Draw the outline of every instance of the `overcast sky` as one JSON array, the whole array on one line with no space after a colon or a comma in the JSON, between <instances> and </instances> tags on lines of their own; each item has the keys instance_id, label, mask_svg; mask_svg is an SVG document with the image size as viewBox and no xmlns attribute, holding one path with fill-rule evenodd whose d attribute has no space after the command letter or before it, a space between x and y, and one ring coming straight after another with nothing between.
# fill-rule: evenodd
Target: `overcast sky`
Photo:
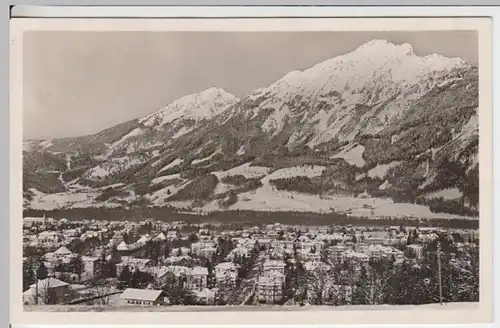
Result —
<instances>
[{"instance_id":1,"label":"overcast sky","mask_svg":"<svg viewBox=\"0 0 500 328\"><path fill-rule=\"evenodd\" d=\"M292 70L305 69L325 60L351 51L360 45L373 39L385 39L395 43L411 43L417 55L436 53L449 57L459 57L476 66L478 58L477 34L473 32L434 31L430 32L83 32L31 32L24 33L24 139L67 137L95 133L119 123L144 116L161 108L168 103L184 95L201 91L214 86L222 88L238 97L242 97L256 88L267 86Z\"/></svg>"}]
</instances>

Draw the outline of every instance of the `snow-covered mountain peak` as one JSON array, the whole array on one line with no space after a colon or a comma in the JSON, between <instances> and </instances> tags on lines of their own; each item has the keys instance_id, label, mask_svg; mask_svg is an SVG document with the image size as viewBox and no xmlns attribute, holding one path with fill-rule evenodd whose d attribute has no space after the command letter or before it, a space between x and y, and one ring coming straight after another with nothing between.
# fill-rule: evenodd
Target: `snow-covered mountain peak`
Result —
<instances>
[{"instance_id":1,"label":"snow-covered mountain peak","mask_svg":"<svg viewBox=\"0 0 500 328\"><path fill-rule=\"evenodd\" d=\"M292 71L269 87L269 91L276 96L281 97L299 92L308 96L327 93L334 91L341 93L347 89L352 90L373 87L373 83L393 84L402 89L406 88L416 83L422 78L434 72L447 71L468 66L461 58L449 58L434 54L421 57L416 55L412 46L407 43L398 45L384 40L373 40L358 47L352 52L329 59L303 71Z\"/></svg>"},{"instance_id":2,"label":"snow-covered mountain peak","mask_svg":"<svg viewBox=\"0 0 500 328\"><path fill-rule=\"evenodd\" d=\"M174 101L158 111L140 120L141 123L147 126L157 125L159 127L179 119L199 121L205 119L209 119L221 113L230 106L239 101L239 99L233 95L220 88L211 87L201 92L187 95L180 98Z\"/></svg>"},{"instance_id":3,"label":"snow-covered mountain peak","mask_svg":"<svg viewBox=\"0 0 500 328\"><path fill-rule=\"evenodd\" d=\"M378 55L390 56L391 57L405 55L414 55L414 51L412 46L410 44L406 43L399 45L390 42L386 40L376 39L363 44L351 53L351 55L371 56Z\"/></svg>"}]
</instances>

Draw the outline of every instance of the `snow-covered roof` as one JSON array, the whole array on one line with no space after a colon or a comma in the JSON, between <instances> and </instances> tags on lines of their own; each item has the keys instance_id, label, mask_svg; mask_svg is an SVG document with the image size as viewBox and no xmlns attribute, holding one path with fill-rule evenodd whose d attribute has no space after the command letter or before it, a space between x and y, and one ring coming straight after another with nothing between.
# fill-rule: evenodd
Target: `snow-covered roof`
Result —
<instances>
[{"instance_id":1,"label":"snow-covered roof","mask_svg":"<svg viewBox=\"0 0 500 328\"><path fill-rule=\"evenodd\" d=\"M58 279L51 277L41 280L38 281L38 287L41 288L54 288L59 287L68 286L69 284ZM36 283L35 283L31 285L30 284L30 288L36 288Z\"/></svg>"},{"instance_id":2,"label":"snow-covered roof","mask_svg":"<svg viewBox=\"0 0 500 328\"><path fill-rule=\"evenodd\" d=\"M272 276L263 276L259 277L258 282L259 285L268 285L277 286L281 287L282 279L284 276L280 274L276 274Z\"/></svg>"},{"instance_id":3,"label":"snow-covered roof","mask_svg":"<svg viewBox=\"0 0 500 328\"><path fill-rule=\"evenodd\" d=\"M169 271L168 267L164 266L160 266L162 267L154 267L152 271L156 276L160 278L164 276L165 274L169 272Z\"/></svg>"},{"instance_id":4,"label":"snow-covered roof","mask_svg":"<svg viewBox=\"0 0 500 328\"><path fill-rule=\"evenodd\" d=\"M166 237L162 231L156 238L158 240L165 240L166 238Z\"/></svg>"},{"instance_id":5,"label":"snow-covered roof","mask_svg":"<svg viewBox=\"0 0 500 328\"><path fill-rule=\"evenodd\" d=\"M167 268L169 273L170 272L172 273L176 276L178 276L182 274L186 274L189 269L190 268L188 268L184 266L168 266Z\"/></svg>"},{"instance_id":6,"label":"snow-covered roof","mask_svg":"<svg viewBox=\"0 0 500 328\"><path fill-rule=\"evenodd\" d=\"M318 262L308 261L309 262L305 262L304 265L305 270L309 271L313 271L318 268L325 270L329 270L330 268L331 267L327 264L322 262Z\"/></svg>"},{"instance_id":7,"label":"snow-covered roof","mask_svg":"<svg viewBox=\"0 0 500 328\"><path fill-rule=\"evenodd\" d=\"M217 265L216 268L217 269L227 270L236 268L236 265L234 263L230 262L222 262Z\"/></svg>"},{"instance_id":8,"label":"snow-covered roof","mask_svg":"<svg viewBox=\"0 0 500 328\"><path fill-rule=\"evenodd\" d=\"M149 241L151 239L150 236L146 235L142 236L137 242L138 243L145 243Z\"/></svg>"},{"instance_id":9,"label":"snow-covered roof","mask_svg":"<svg viewBox=\"0 0 500 328\"><path fill-rule=\"evenodd\" d=\"M368 258L370 257L366 254L358 252L356 252L352 250L348 250L343 253L343 254L345 257L354 258Z\"/></svg>"},{"instance_id":10,"label":"snow-covered roof","mask_svg":"<svg viewBox=\"0 0 500 328\"><path fill-rule=\"evenodd\" d=\"M119 264L124 265L147 265L147 264L152 262L152 260L140 258L127 257L129 258L126 258Z\"/></svg>"},{"instance_id":11,"label":"snow-covered roof","mask_svg":"<svg viewBox=\"0 0 500 328\"><path fill-rule=\"evenodd\" d=\"M120 296L120 298L126 299L141 300L150 301L154 301L158 299L161 295L162 294L162 290L151 290L143 289L127 288Z\"/></svg>"},{"instance_id":12,"label":"snow-covered roof","mask_svg":"<svg viewBox=\"0 0 500 328\"><path fill-rule=\"evenodd\" d=\"M73 253L67 248L68 247L63 246L62 246L54 252L55 254L60 255L68 255Z\"/></svg>"},{"instance_id":13,"label":"snow-covered roof","mask_svg":"<svg viewBox=\"0 0 500 328\"><path fill-rule=\"evenodd\" d=\"M266 260L264 264L265 267L284 267L285 265L285 263L281 261L273 260Z\"/></svg>"},{"instance_id":14,"label":"snow-covered roof","mask_svg":"<svg viewBox=\"0 0 500 328\"><path fill-rule=\"evenodd\" d=\"M192 275L208 275L208 269L205 267L194 267L190 270L189 274Z\"/></svg>"},{"instance_id":15,"label":"snow-covered roof","mask_svg":"<svg viewBox=\"0 0 500 328\"><path fill-rule=\"evenodd\" d=\"M82 256L82 261L87 262L93 262L99 260L99 258L95 256Z\"/></svg>"}]
</instances>

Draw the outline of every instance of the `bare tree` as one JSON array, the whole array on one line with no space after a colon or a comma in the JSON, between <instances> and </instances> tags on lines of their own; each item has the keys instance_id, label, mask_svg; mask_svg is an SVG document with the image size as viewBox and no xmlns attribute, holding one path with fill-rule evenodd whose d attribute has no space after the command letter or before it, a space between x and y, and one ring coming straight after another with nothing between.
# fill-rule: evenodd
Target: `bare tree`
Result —
<instances>
[{"instance_id":1,"label":"bare tree","mask_svg":"<svg viewBox=\"0 0 500 328\"><path fill-rule=\"evenodd\" d=\"M355 293L357 303L372 305L384 304L388 289L388 285L393 273L389 266L381 262L374 262L367 266L362 266L357 275L349 274L351 281L350 285L353 286L353 290Z\"/></svg>"},{"instance_id":2,"label":"bare tree","mask_svg":"<svg viewBox=\"0 0 500 328\"><path fill-rule=\"evenodd\" d=\"M307 278L308 290L310 291L312 299L312 303L316 305L337 304L340 296L340 291L336 285L335 272L333 272L328 268L323 266L319 266L307 275L308 279Z\"/></svg>"},{"instance_id":3,"label":"bare tree","mask_svg":"<svg viewBox=\"0 0 500 328\"><path fill-rule=\"evenodd\" d=\"M33 296L33 303L36 304L42 304L46 305L51 304L55 304L59 301L55 292L53 288L51 288L50 283L50 279L44 279L46 280L39 281L37 284L35 292Z\"/></svg>"},{"instance_id":4,"label":"bare tree","mask_svg":"<svg viewBox=\"0 0 500 328\"><path fill-rule=\"evenodd\" d=\"M228 274L225 278L216 283L217 288L216 299L217 304L222 305L228 304L229 303L233 303L237 302L235 290L235 286Z\"/></svg>"},{"instance_id":5,"label":"bare tree","mask_svg":"<svg viewBox=\"0 0 500 328\"><path fill-rule=\"evenodd\" d=\"M94 297L97 304L100 305L108 305L109 303L110 297L114 291L114 287L113 286L107 279L103 278L98 278L92 281L92 283L91 292Z\"/></svg>"},{"instance_id":6,"label":"bare tree","mask_svg":"<svg viewBox=\"0 0 500 328\"><path fill-rule=\"evenodd\" d=\"M390 275L382 273L376 272L371 271L367 276L367 280L365 280L361 287L361 293L364 297L366 304L372 305L376 305L384 303L388 283Z\"/></svg>"}]
</instances>

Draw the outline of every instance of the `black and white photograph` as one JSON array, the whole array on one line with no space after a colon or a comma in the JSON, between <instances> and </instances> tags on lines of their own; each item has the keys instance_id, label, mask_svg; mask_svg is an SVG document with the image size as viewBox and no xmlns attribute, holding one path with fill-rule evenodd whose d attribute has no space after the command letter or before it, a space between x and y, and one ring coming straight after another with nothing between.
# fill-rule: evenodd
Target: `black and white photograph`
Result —
<instances>
[{"instance_id":1,"label":"black and white photograph","mask_svg":"<svg viewBox=\"0 0 500 328\"><path fill-rule=\"evenodd\" d=\"M22 307L24 312L111 312L298 311L389 310L401 308L463 311L480 305L480 222L490 219L480 207L480 115L492 110L480 101L479 34L478 30L418 30L231 31L75 30L26 30L22 36L22 291Z\"/></svg>"}]
</instances>

